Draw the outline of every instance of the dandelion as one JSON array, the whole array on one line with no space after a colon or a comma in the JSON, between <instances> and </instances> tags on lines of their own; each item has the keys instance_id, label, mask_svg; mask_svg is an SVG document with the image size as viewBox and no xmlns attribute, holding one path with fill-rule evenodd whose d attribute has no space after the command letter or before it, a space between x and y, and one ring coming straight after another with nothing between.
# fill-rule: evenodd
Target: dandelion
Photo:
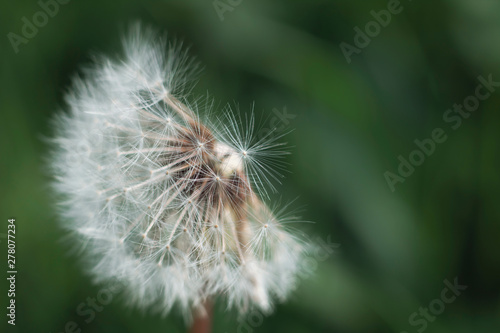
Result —
<instances>
[{"instance_id":1,"label":"dandelion","mask_svg":"<svg viewBox=\"0 0 500 333\"><path fill-rule=\"evenodd\" d=\"M207 311L206 306L216 298L225 299L229 308L235 308L243 315L255 307L264 312L271 311L274 301L283 301L296 284L296 276L306 247L297 233L286 227L287 221L264 203L270 183L279 177L279 159L286 152L273 135L255 140L253 115L243 120L226 108L224 117L210 117L210 102L203 111L199 103L188 103L188 83L196 68L179 46L168 44L152 31L135 25L124 42L124 53L118 61L101 57L79 77L74 78L72 89L66 95L69 112L60 114L55 120L56 131L52 166L56 179L53 186L64 198L61 211L66 227L83 246L95 282L119 281L130 304L167 313L174 307L179 309L187 321Z\"/></svg>"}]
</instances>

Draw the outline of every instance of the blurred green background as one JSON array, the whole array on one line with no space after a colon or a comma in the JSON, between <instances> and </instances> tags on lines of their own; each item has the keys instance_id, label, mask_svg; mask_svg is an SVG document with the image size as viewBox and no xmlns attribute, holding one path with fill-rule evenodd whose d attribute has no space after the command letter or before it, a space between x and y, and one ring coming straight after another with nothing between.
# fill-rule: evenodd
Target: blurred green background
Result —
<instances>
[{"instance_id":1,"label":"blurred green background","mask_svg":"<svg viewBox=\"0 0 500 333\"><path fill-rule=\"evenodd\" d=\"M389 1L263 0L221 1L231 8L219 15L212 0L116 1L74 0L60 6L58 13L15 53L7 33L22 34L23 16L29 20L42 9L36 1L2 1L0 13L1 40L0 49L0 199L1 233L6 234L8 217L17 218L17 326L6 325L7 282L1 278L2 332L64 332L67 321L74 321L83 332L186 332L181 319L175 314L162 318L126 308L118 297L103 308L89 324L75 309L89 297L95 298L101 287L92 284L74 255L69 254L50 194L45 163L48 148L42 139L53 134L48 120L63 106L63 95L72 75L91 60L91 52L117 53L120 35L131 21L140 20L185 41L204 68L193 95L211 94L221 104L238 102L241 112L248 112L255 101L255 112L264 127L274 117L273 108L294 116L286 128L294 130L283 139L291 144L290 171L279 190L285 202L298 197L302 218L316 223L300 226L313 237L342 244L329 258L317 257L315 275L303 280L293 296L262 322L258 316L239 323L220 306L215 313L214 332L454 332L500 332L500 175L500 90L487 99L454 131L442 118L447 110L475 92L479 74L500 81L500 0L401 1L401 10L348 64L339 45L344 42L354 45L355 27L363 28L374 19L370 12L386 9ZM413 140L429 138L435 128L443 128L448 138L392 192L384 177L386 170L397 174L399 154L406 158L417 148ZM469 287L432 320L412 324L408 318L441 297L445 280L455 280ZM0 236L2 271L6 271L7 241Z\"/></svg>"}]
</instances>

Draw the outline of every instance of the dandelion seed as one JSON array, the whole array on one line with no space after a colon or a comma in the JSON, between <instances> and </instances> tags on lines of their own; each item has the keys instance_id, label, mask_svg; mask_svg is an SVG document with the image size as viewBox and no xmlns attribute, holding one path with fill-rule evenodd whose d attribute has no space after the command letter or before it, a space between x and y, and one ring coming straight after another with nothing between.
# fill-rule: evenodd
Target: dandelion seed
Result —
<instances>
[{"instance_id":1,"label":"dandelion seed","mask_svg":"<svg viewBox=\"0 0 500 333\"><path fill-rule=\"evenodd\" d=\"M57 133L54 139L53 170L57 176L53 186L66 198L62 212L67 228L75 232L86 248L93 276L99 281L120 280L131 304L167 313L174 305L180 308L187 319L209 299L225 297L229 307L236 307L242 315L256 306L263 311L271 310L274 299L283 299L296 284L295 278L305 245L285 227L260 198L267 197L263 185L278 177L271 158L285 153L275 138L253 140L254 123L253 115L247 123L246 132L241 129L243 122L229 110L223 119L203 120L200 114L210 114L210 110L202 110L185 99L186 85L196 66L177 45L166 46L165 41L150 30L134 26L124 44L124 56L118 61L105 59L86 71L84 79L74 78L72 90L66 96L69 112L58 116L55 121Z\"/></svg>"}]
</instances>

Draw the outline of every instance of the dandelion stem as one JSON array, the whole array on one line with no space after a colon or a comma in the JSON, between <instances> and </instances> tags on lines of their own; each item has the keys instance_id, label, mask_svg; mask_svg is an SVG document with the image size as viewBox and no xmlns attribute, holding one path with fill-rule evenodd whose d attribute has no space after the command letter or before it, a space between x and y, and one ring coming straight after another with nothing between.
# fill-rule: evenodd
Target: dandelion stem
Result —
<instances>
[{"instance_id":1,"label":"dandelion stem","mask_svg":"<svg viewBox=\"0 0 500 333\"><path fill-rule=\"evenodd\" d=\"M198 316L195 316L194 321L191 328L189 332L192 333L211 333L212 329L213 307L212 303L210 301L206 301L204 305L205 310L206 312L202 314L198 314Z\"/></svg>"}]
</instances>

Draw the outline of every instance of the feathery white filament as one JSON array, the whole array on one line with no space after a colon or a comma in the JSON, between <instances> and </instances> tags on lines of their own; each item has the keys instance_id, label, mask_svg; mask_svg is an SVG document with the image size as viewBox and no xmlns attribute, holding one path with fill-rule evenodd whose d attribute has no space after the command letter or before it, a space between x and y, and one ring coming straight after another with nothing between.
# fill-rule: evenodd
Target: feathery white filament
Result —
<instances>
[{"instance_id":1,"label":"feathery white filament","mask_svg":"<svg viewBox=\"0 0 500 333\"><path fill-rule=\"evenodd\" d=\"M66 97L70 112L57 117L53 168L56 175L55 187L65 198L63 214L67 221L64 226L74 232L86 247L93 275L100 281L117 279L123 282L131 303L144 307L153 306L166 314L176 303L189 318L193 307L201 306L207 298L223 296L243 314L253 305L269 311L274 297L283 299L296 283L295 275L304 249L302 242L283 227L279 219L260 199L255 187L277 176L265 164L271 156L283 153L274 139L261 139L252 144L253 116L250 122L249 133L243 134L233 113L218 122L201 121L197 108L186 101L183 93L194 65L177 46L166 47L166 43L151 31L135 26L124 43L124 56L119 62L103 58L94 67L86 69L84 79L75 77L72 88Z\"/></svg>"}]
</instances>

